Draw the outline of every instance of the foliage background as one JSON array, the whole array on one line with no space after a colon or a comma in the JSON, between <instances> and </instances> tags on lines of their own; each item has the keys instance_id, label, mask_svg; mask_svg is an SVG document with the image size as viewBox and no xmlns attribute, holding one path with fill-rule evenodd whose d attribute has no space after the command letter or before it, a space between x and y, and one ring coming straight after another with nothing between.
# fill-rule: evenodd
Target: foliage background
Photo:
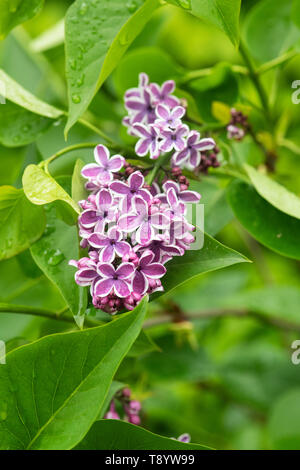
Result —
<instances>
[{"instance_id":1,"label":"foliage background","mask_svg":"<svg viewBox=\"0 0 300 470\"><path fill-rule=\"evenodd\" d=\"M171 5L158 10L130 46L116 68L93 99L85 118L123 145L131 146L132 142L120 124L124 112L121 99L125 90L136 83L139 71L149 72L151 80L160 82L169 78L177 78L179 87L189 91L196 99L190 103L190 117L219 135L222 145L223 169L192 183L201 193L205 204L206 230L218 240L248 257L254 263L241 263L191 280L150 305L146 329L160 349L126 358L117 372L116 380L130 384L136 398L143 402L143 427L168 438L188 431L194 442L222 449L253 449L300 448L300 367L291 363L291 345L300 335L299 219L291 228L289 215L272 211L265 201L258 230L250 210L258 194L252 192L245 202L243 191L237 193L233 213L225 192L233 173L247 163L255 167L263 165L276 154L275 171L271 178L299 196L300 166L299 105L293 104L291 83L299 78L300 2L242 0L241 35L257 67L283 56L285 61L259 76L269 101L272 117L256 110L262 105L249 77L238 70L246 65L237 48L223 32L180 8ZM67 108L64 49L61 20L72 2L61 0L47 0L39 15L15 29L0 43L0 67L23 87L39 98L59 108ZM80 142L100 142L101 137L78 122L71 130L66 144L63 133L66 118L62 116L55 120L28 124L20 122L17 134L13 127L16 121L12 111L12 125L0 104L0 184L21 188L23 171L27 165L39 163L67 145ZM64 311L66 302L57 287L44 274L38 256L48 248L43 246L32 251L26 250L0 262L0 302L55 312ZM0 318L0 339L6 341L9 350L47 335L77 328L71 323L9 312L3 306ZM229 149L224 128L224 108L212 105L213 101L239 106L250 117L256 136L256 142L249 136ZM91 149L78 149L53 162L50 172L67 190L76 159L91 161ZM58 251L47 252L48 267L58 270L62 260ZM183 322L158 324L157 317L177 314L184 318ZM61 221L61 234L75 229ZM26 143L26 135L37 130L38 136ZM270 188L269 193L272 200L278 188ZM66 206L61 206L62 217L66 218ZM0 415L6 412L0 406Z\"/></svg>"}]
</instances>

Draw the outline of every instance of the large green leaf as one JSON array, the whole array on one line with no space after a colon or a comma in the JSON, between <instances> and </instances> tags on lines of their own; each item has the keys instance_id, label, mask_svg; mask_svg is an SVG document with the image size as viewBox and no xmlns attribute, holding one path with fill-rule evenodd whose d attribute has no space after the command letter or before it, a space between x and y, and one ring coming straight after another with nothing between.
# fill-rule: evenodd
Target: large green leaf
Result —
<instances>
[{"instance_id":1,"label":"large green leaf","mask_svg":"<svg viewBox=\"0 0 300 470\"><path fill-rule=\"evenodd\" d=\"M188 444L180 442L174 439L163 437L148 431L140 427L118 420L100 420L95 423L85 438L76 448L80 450L209 450L209 448L198 444Z\"/></svg>"},{"instance_id":2,"label":"large green leaf","mask_svg":"<svg viewBox=\"0 0 300 470\"><path fill-rule=\"evenodd\" d=\"M300 219L300 198L293 193L289 191L284 187L273 180L266 175L258 171L254 168L248 165L244 165L250 179L256 190L262 197L275 207L281 211L293 217Z\"/></svg>"},{"instance_id":3,"label":"large green leaf","mask_svg":"<svg viewBox=\"0 0 300 470\"><path fill-rule=\"evenodd\" d=\"M234 45L238 44L239 38L239 17L241 4L241 0L166 0L170 3L177 5L190 12L194 15L213 24L223 31L230 39Z\"/></svg>"},{"instance_id":4,"label":"large green leaf","mask_svg":"<svg viewBox=\"0 0 300 470\"><path fill-rule=\"evenodd\" d=\"M75 283L74 276L74 268L68 266L69 259L79 259L79 242L76 226L67 226L64 222L57 218L55 207L53 205L47 212L47 229L43 237L31 246L31 253L34 260L39 267L50 280L57 286L73 314L76 318L84 313L87 301L86 296L86 290Z\"/></svg>"},{"instance_id":5,"label":"large green leaf","mask_svg":"<svg viewBox=\"0 0 300 470\"><path fill-rule=\"evenodd\" d=\"M137 0L133 2L125 2L121 0L94 0L89 3L83 0L76 0L67 12L66 21L66 70L68 85L69 109L69 117L66 127L66 133L71 128L88 107L95 94L116 66L131 43L141 31L159 4L159 0Z\"/></svg>"},{"instance_id":6,"label":"large green leaf","mask_svg":"<svg viewBox=\"0 0 300 470\"><path fill-rule=\"evenodd\" d=\"M203 234L200 230L197 230L196 235L200 238L204 236L203 248L193 249L185 252L184 256L176 256L166 264L167 272L163 278L162 283L164 287L164 292L156 294L157 297L179 286L187 281L205 273L230 266L238 263L249 262L249 261L246 257L222 244L207 234Z\"/></svg>"},{"instance_id":7,"label":"large green leaf","mask_svg":"<svg viewBox=\"0 0 300 470\"><path fill-rule=\"evenodd\" d=\"M0 389L1 393L0 414L0 449L71 449L81 441L99 414L103 405L114 375L121 361L131 347L141 328L147 305L147 298L144 298L135 310L119 317L107 325L82 331L48 336L34 343L15 350L7 355L5 367L0 367Z\"/></svg>"},{"instance_id":8,"label":"large green leaf","mask_svg":"<svg viewBox=\"0 0 300 470\"><path fill-rule=\"evenodd\" d=\"M0 143L8 147L19 147L23 145L26 145L36 140L36 138L46 130L47 130L51 123L50 119L31 112L9 101L4 104L6 105L1 105L0 122Z\"/></svg>"},{"instance_id":9,"label":"large green leaf","mask_svg":"<svg viewBox=\"0 0 300 470\"><path fill-rule=\"evenodd\" d=\"M23 251L27 248L41 236L45 227L45 218L43 209L35 206L27 199L22 189L17 189L10 186L2 186L0 189L0 259L4 259L9 258Z\"/></svg>"},{"instance_id":10,"label":"large green leaf","mask_svg":"<svg viewBox=\"0 0 300 470\"><path fill-rule=\"evenodd\" d=\"M245 28L245 39L252 55L257 59L263 62L271 60L275 58L286 50L298 40L300 36L299 31L296 26L292 23L291 12L292 4L292 0L280 1L282 0L266 0L259 2L252 8L246 19Z\"/></svg>"},{"instance_id":11,"label":"large green leaf","mask_svg":"<svg viewBox=\"0 0 300 470\"><path fill-rule=\"evenodd\" d=\"M8 32L16 26L30 19L36 15L41 9L43 5L43 0L0 0L0 9L1 13L0 22L0 39L3 39Z\"/></svg>"},{"instance_id":12,"label":"large green leaf","mask_svg":"<svg viewBox=\"0 0 300 470\"><path fill-rule=\"evenodd\" d=\"M300 259L300 247L299 242L300 224L299 220L280 211L270 204L260 196L252 186L238 180L229 185L228 190L228 195L230 204L236 216L242 224L252 236L264 245L278 253L291 258Z\"/></svg>"},{"instance_id":13,"label":"large green leaf","mask_svg":"<svg viewBox=\"0 0 300 470\"><path fill-rule=\"evenodd\" d=\"M80 211L78 206L64 189L48 174L36 165L30 165L25 168L23 179L23 183L24 191L27 197L33 204L42 205L58 200L66 203L73 209L75 214L79 214Z\"/></svg>"}]
</instances>

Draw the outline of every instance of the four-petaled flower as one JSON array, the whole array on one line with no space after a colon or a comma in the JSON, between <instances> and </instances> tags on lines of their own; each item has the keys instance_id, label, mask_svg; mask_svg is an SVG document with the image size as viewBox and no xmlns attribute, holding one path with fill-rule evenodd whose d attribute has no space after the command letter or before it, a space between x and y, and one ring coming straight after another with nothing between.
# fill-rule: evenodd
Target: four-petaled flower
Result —
<instances>
[{"instance_id":1,"label":"four-petaled flower","mask_svg":"<svg viewBox=\"0 0 300 470\"><path fill-rule=\"evenodd\" d=\"M160 144L160 150L164 152L168 152L174 149L174 150L178 151L183 150L186 144L184 138L188 133L188 128L186 125L182 125L182 126L174 129L166 130L165 129L161 131L162 140Z\"/></svg>"},{"instance_id":2,"label":"four-petaled flower","mask_svg":"<svg viewBox=\"0 0 300 470\"><path fill-rule=\"evenodd\" d=\"M179 103L179 99L171 94L175 89L175 82L172 80L168 80L163 83L161 87L157 84L155 83L151 83L150 86L151 93L153 97L154 103L163 103L171 107L177 106Z\"/></svg>"},{"instance_id":3,"label":"four-petaled flower","mask_svg":"<svg viewBox=\"0 0 300 470\"><path fill-rule=\"evenodd\" d=\"M208 150L212 150L215 146L215 141L210 138L206 138L200 139L200 134L196 131L191 131L188 136L185 146L176 153L173 158L173 163L176 165L181 165L184 163L188 165L192 169L196 168L200 164L201 156L201 152Z\"/></svg>"},{"instance_id":4,"label":"four-petaled flower","mask_svg":"<svg viewBox=\"0 0 300 470\"><path fill-rule=\"evenodd\" d=\"M151 194L147 189L143 188L144 182L144 178L141 172L137 171L132 173L128 179L128 184L120 181L115 181L111 183L110 188L114 192L123 199L122 209L125 211L130 209L131 207L132 200L134 196L141 196L145 201L149 202L151 198Z\"/></svg>"},{"instance_id":5,"label":"four-petaled flower","mask_svg":"<svg viewBox=\"0 0 300 470\"><path fill-rule=\"evenodd\" d=\"M112 195L109 190L105 189L101 189L96 195L94 204L94 208L88 209L82 212L79 218L80 225L85 229L89 229L93 228L95 232L103 233L106 224L114 220L116 216L116 206L112 205L113 201Z\"/></svg>"},{"instance_id":6,"label":"four-petaled flower","mask_svg":"<svg viewBox=\"0 0 300 470\"><path fill-rule=\"evenodd\" d=\"M163 203L167 203L167 199L166 195L169 189L173 188L179 201L186 203L196 203L200 200L201 196L198 192L189 190L183 190L183 192L180 188L180 185L174 181L170 180L169 180L164 183L162 187L163 189L163 193L162 193L157 196Z\"/></svg>"},{"instance_id":7,"label":"four-petaled flower","mask_svg":"<svg viewBox=\"0 0 300 470\"><path fill-rule=\"evenodd\" d=\"M128 99L125 100L125 105L128 110L132 113L132 117L131 124L143 122L150 123L154 122L155 118L156 118L155 113L155 109L152 105L151 100L151 93L146 89L141 90L141 97L132 96Z\"/></svg>"},{"instance_id":8,"label":"four-petaled flower","mask_svg":"<svg viewBox=\"0 0 300 470\"><path fill-rule=\"evenodd\" d=\"M153 125L146 126L140 123L138 124L134 124L133 128L136 132L136 133L140 138L136 144L135 147L136 154L140 156L145 156L149 151L151 159L156 159L160 156L159 145L159 132L157 128Z\"/></svg>"},{"instance_id":9,"label":"four-petaled flower","mask_svg":"<svg viewBox=\"0 0 300 470\"><path fill-rule=\"evenodd\" d=\"M162 104L158 104L156 108L156 114L158 118L155 122L155 126L156 125L163 129L169 128L174 129L180 127L182 123L181 119L185 113L185 109L181 106L176 106L175 108L171 109L166 106Z\"/></svg>"},{"instance_id":10,"label":"four-petaled flower","mask_svg":"<svg viewBox=\"0 0 300 470\"><path fill-rule=\"evenodd\" d=\"M102 279L98 281L95 285L94 289L96 296L105 297L113 291L115 294L121 298L124 298L130 295L130 281L135 269L133 263L122 263L116 270L113 265L109 263L102 263L98 265L98 272Z\"/></svg>"},{"instance_id":11,"label":"four-petaled flower","mask_svg":"<svg viewBox=\"0 0 300 470\"><path fill-rule=\"evenodd\" d=\"M154 257L154 253L150 250L146 250L140 257L138 266L136 268L134 275L132 284L134 292L140 295L144 295L148 288L149 279L159 279L166 273L166 269L161 263L153 262Z\"/></svg>"},{"instance_id":12,"label":"four-petaled flower","mask_svg":"<svg viewBox=\"0 0 300 470\"><path fill-rule=\"evenodd\" d=\"M156 207L154 212L151 210L151 206L148 206L147 202L140 196L135 196L132 201L132 210L131 212L120 217L118 222L118 226L122 231L129 232L136 230L135 235L135 239L138 244L143 245L147 244L152 239L153 239L158 229L168 228L169 222L169 218Z\"/></svg>"},{"instance_id":13,"label":"four-petaled flower","mask_svg":"<svg viewBox=\"0 0 300 470\"><path fill-rule=\"evenodd\" d=\"M111 227L108 231L107 235L95 232L89 236L88 240L89 244L93 247L101 250L100 253L99 260L102 262L110 263L114 260L116 255L122 258L130 252L131 248L128 242L122 240L122 233L115 227Z\"/></svg>"},{"instance_id":14,"label":"four-petaled flower","mask_svg":"<svg viewBox=\"0 0 300 470\"><path fill-rule=\"evenodd\" d=\"M82 176L86 178L90 181L97 181L101 184L106 183L112 180L112 173L117 172L123 167L125 160L121 155L115 155L110 158L110 154L107 148L102 145L98 145L94 151L94 156L96 163L87 164L83 168L81 172Z\"/></svg>"}]
</instances>

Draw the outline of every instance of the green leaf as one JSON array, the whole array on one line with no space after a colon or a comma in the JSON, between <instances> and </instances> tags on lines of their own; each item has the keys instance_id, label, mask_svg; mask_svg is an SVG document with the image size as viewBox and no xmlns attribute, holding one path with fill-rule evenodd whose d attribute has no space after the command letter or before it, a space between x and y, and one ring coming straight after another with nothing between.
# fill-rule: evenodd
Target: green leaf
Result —
<instances>
[{"instance_id":1,"label":"green leaf","mask_svg":"<svg viewBox=\"0 0 300 470\"><path fill-rule=\"evenodd\" d=\"M174 439L163 437L148 431L142 428L122 421L114 420L100 420L95 423L85 438L76 448L80 450L166 450L209 450L209 448L198 444L188 444L180 442Z\"/></svg>"},{"instance_id":2,"label":"green leaf","mask_svg":"<svg viewBox=\"0 0 300 470\"><path fill-rule=\"evenodd\" d=\"M203 248L187 250L184 255L175 257L166 264L167 272L163 279L164 292L155 294L155 298L183 284L191 279L195 278L205 273L230 266L238 263L249 262L249 260L238 252L227 247L205 233L204 235L199 229L195 232L198 239L204 238Z\"/></svg>"},{"instance_id":3,"label":"green leaf","mask_svg":"<svg viewBox=\"0 0 300 470\"><path fill-rule=\"evenodd\" d=\"M300 198L293 193L289 191L284 187L273 180L266 175L258 171L254 168L248 165L244 165L249 177L257 192L266 200L275 207L281 211L295 218L300 219Z\"/></svg>"},{"instance_id":4,"label":"green leaf","mask_svg":"<svg viewBox=\"0 0 300 470\"><path fill-rule=\"evenodd\" d=\"M91 3L81 0L76 0L67 12L66 21L66 71L68 84L69 118L65 130L66 134L88 107L96 93L118 63L130 45L143 28L159 4L159 0L137 0L131 3L120 0L95 0Z\"/></svg>"},{"instance_id":5,"label":"green leaf","mask_svg":"<svg viewBox=\"0 0 300 470\"><path fill-rule=\"evenodd\" d=\"M300 28L300 0L293 0L292 4L291 17L292 21Z\"/></svg>"},{"instance_id":6,"label":"green leaf","mask_svg":"<svg viewBox=\"0 0 300 470\"><path fill-rule=\"evenodd\" d=\"M87 301L86 294L86 290L76 284L74 278L74 268L68 265L69 260L79 258L79 242L76 226L69 226L57 218L55 207L53 206L47 210L47 229L43 237L37 242L31 246L31 253L34 260L38 266L43 272L58 288L69 307L75 317L80 317L86 308Z\"/></svg>"},{"instance_id":7,"label":"green leaf","mask_svg":"<svg viewBox=\"0 0 300 470\"><path fill-rule=\"evenodd\" d=\"M113 381L111 384L110 388L106 396L105 401L99 414L97 420L101 420L107 411L109 407L111 401L116 393L124 388L125 388L126 384L117 381Z\"/></svg>"},{"instance_id":8,"label":"green leaf","mask_svg":"<svg viewBox=\"0 0 300 470\"><path fill-rule=\"evenodd\" d=\"M12 29L16 26L30 19L39 13L43 6L43 0L0 0L0 8L1 12L0 23L0 39L3 39L8 33Z\"/></svg>"},{"instance_id":9,"label":"green leaf","mask_svg":"<svg viewBox=\"0 0 300 470\"><path fill-rule=\"evenodd\" d=\"M239 17L241 4L241 0L166 0L170 3L177 5L190 12L194 15L216 26L228 36L234 45L237 45L239 41Z\"/></svg>"},{"instance_id":10,"label":"green leaf","mask_svg":"<svg viewBox=\"0 0 300 470\"><path fill-rule=\"evenodd\" d=\"M263 199L251 185L237 180L230 184L228 188L228 192L229 202L236 216L249 233L258 241L272 250L285 256L296 259L300 259L300 249L299 242L300 224L299 220L280 211Z\"/></svg>"},{"instance_id":11,"label":"green leaf","mask_svg":"<svg viewBox=\"0 0 300 470\"><path fill-rule=\"evenodd\" d=\"M88 193L85 187L86 180L82 177L81 172L81 171L85 164L81 159L77 159L75 164L73 173L72 178L72 198L77 204L80 200L87 199Z\"/></svg>"},{"instance_id":12,"label":"green leaf","mask_svg":"<svg viewBox=\"0 0 300 470\"><path fill-rule=\"evenodd\" d=\"M246 18L245 27L245 37L249 50L254 57L262 62L266 62L275 58L285 51L299 39L300 35L299 31L296 26L292 23L291 12L292 0L283 1L279 0L265 0L256 4L251 10Z\"/></svg>"},{"instance_id":13,"label":"green leaf","mask_svg":"<svg viewBox=\"0 0 300 470\"><path fill-rule=\"evenodd\" d=\"M13 351L7 355L5 367L0 367L0 389L1 393L0 414L0 449L71 449L82 440L101 411L114 375L121 361L132 345L139 333L146 312L147 298L146 296L134 311L122 315L107 325L82 331L52 335Z\"/></svg>"},{"instance_id":14,"label":"green leaf","mask_svg":"<svg viewBox=\"0 0 300 470\"><path fill-rule=\"evenodd\" d=\"M26 167L23 176L23 183L24 191L27 197L33 204L42 205L58 200L63 201L73 208L74 212L78 214L80 213L79 207L77 205L64 189L49 175L44 172L41 168L36 165L30 165Z\"/></svg>"},{"instance_id":15,"label":"green leaf","mask_svg":"<svg viewBox=\"0 0 300 470\"><path fill-rule=\"evenodd\" d=\"M0 259L4 259L12 257L28 248L30 244L34 242L41 237L45 227L45 218L43 209L35 206L27 199L22 189L17 189L10 186L2 186L0 189Z\"/></svg>"},{"instance_id":16,"label":"green leaf","mask_svg":"<svg viewBox=\"0 0 300 470\"><path fill-rule=\"evenodd\" d=\"M36 140L38 136L48 129L51 123L50 119L33 113L9 101L4 104L6 105L1 105L0 122L0 143L8 147L19 147L23 145L26 145Z\"/></svg>"},{"instance_id":17,"label":"green leaf","mask_svg":"<svg viewBox=\"0 0 300 470\"><path fill-rule=\"evenodd\" d=\"M300 450L300 389L297 388L288 392L281 397L279 399L275 404L272 410L268 426L273 448L279 450Z\"/></svg>"},{"instance_id":18,"label":"green leaf","mask_svg":"<svg viewBox=\"0 0 300 470\"><path fill-rule=\"evenodd\" d=\"M36 114L53 119L56 119L62 115L64 112L48 104L34 96L34 95L26 90L2 70L0 68L0 82L2 87L4 87L5 94L5 98L23 108Z\"/></svg>"}]
</instances>

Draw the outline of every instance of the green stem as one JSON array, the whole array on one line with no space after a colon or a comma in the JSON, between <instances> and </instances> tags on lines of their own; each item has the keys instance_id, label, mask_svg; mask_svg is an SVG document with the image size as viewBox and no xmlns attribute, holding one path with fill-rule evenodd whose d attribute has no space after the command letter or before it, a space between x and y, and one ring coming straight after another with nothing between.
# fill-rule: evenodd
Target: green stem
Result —
<instances>
[{"instance_id":1,"label":"green stem","mask_svg":"<svg viewBox=\"0 0 300 470\"><path fill-rule=\"evenodd\" d=\"M155 164L153 168L146 177L145 180L147 184L151 185L153 182L159 171L164 164L165 164L172 154L173 153L169 152L164 154L159 158L157 159Z\"/></svg>"},{"instance_id":2,"label":"green stem","mask_svg":"<svg viewBox=\"0 0 300 470\"><path fill-rule=\"evenodd\" d=\"M0 313L6 313L11 314L9 313L23 314L37 316L54 320L57 320L66 322L71 323L75 326L74 318L66 313L70 310L66 309L62 311L57 313L50 310L32 307L23 306L0 303ZM93 327L102 325L103 323L97 321L89 319L85 319L85 326Z\"/></svg>"},{"instance_id":3,"label":"green stem","mask_svg":"<svg viewBox=\"0 0 300 470\"><path fill-rule=\"evenodd\" d=\"M81 143L72 145L64 148L57 152L51 156L46 160L43 161L38 165L45 168L46 173L50 173L48 171L48 167L51 162L63 155L72 151L82 148L94 148L96 144L94 142L92 143Z\"/></svg>"},{"instance_id":4,"label":"green stem","mask_svg":"<svg viewBox=\"0 0 300 470\"><path fill-rule=\"evenodd\" d=\"M276 58L265 63L259 67L256 71L257 74L261 74L265 73L282 64L292 59L297 55L300 54L296 51L290 51Z\"/></svg>"},{"instance_id":5,"label":"green stem","mask_svg":"<svg viewBox=\"0 0 300 470\"><path fill-rule=\"evenodd\" d=\"M202 68L204 69L194 70L190 72L189 72L182 77L176 80L179 85L184 84L188 82L198 78L202 78L211 75L213 72L214 68ZM233 72L239 73L243 75L247 75L249 73L247 68L243 66L237 65L232 65L231 68Z\"/></svg>"},{"instance_id":6,"label":"green stem","mask_svg":"<svg viewBox=\"0 0 300 470\"><path fill-rule=\"evenodd\" d=\"M240 47L239 49L245 63L248 68L250 77L255 87L260 98L261 103L266 115L267 119L271 121L271 115L268 100L268 98L264 89L261 83L257 72L253 64L252 59L248 53L248 52L242 41L240 43Z\"/></svg>"}]
</instances>

